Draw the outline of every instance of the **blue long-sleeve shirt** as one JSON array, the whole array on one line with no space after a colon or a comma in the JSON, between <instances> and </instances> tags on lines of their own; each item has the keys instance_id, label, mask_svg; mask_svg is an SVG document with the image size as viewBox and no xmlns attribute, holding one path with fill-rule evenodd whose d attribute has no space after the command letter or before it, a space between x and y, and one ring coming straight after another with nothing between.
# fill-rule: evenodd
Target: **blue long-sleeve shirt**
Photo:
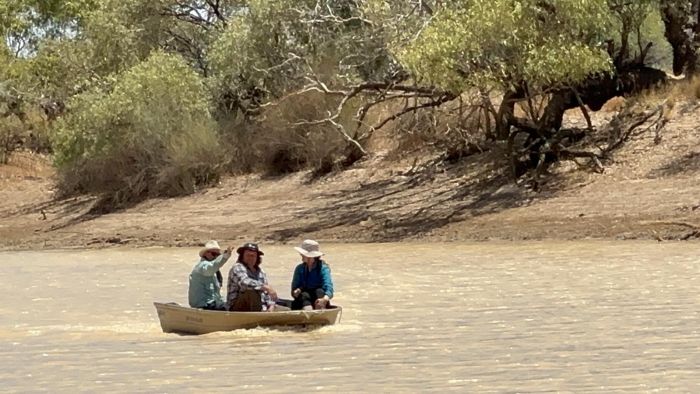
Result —
<instances>
[{"instance_id":1,"label":"blue long-sleeve shirt","mask_svg":"<svg viewBox=\"0 0 700 394\"><path fill-rule=\"evenodd\" d=\"M225 304L220 293L221 286L216 277L216 272L226 263L231 255L223 254L211 261L202 258L194 267L189 277L189 286L188 297L190 306L196 308L202 308L208 305L215 305L220 308Z\"/></svg>"},{"instance_id":2,"label":"blue long-sleeve shirt","mask_svg":"<svg viewBox=\"0 0 700 394\"><path fill-rule=\"evenodd\" d=\"M293 291L298 288L304 290L310 290L322 288L328 297L332 299L334 290L331 274L331 268L322 260L317 262L311 270L308 269L306 264L304 263L299 264L295 269L292 281L291 289Z\"/></svg>"}]
</instances>

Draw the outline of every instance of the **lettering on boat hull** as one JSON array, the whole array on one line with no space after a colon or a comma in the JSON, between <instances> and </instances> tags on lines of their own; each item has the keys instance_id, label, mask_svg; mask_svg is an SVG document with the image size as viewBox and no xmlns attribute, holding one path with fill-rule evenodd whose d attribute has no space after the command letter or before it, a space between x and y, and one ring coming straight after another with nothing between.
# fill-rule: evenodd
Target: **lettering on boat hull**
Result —
<instances>
[{"instance_id":1,"label":"lettering on boat hull","mask_svg":"<svg viewBox=\"0 0 700 394\"><path fill-rule=\"evenodd\" d=\"M185 320L189 322L203 323L203 319L201 318L191 316L187 316L186 315Z\"/></svg>"}]
</instances>

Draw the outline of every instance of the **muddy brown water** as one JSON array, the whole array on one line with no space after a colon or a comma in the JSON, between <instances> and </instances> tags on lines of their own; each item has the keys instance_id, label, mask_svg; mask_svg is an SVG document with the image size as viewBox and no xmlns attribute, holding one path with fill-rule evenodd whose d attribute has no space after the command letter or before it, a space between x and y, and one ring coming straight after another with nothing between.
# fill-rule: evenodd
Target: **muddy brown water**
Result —
<instances>
[{"instance_id":1,"label":"muddy brown water","mask_svg":"<svg viewBox=\"0 0 700 394\"><path fill-rule=\"evenodd\" d=\"M161 333L152 301L186 302L187 277L197 251L190 249L155 249L86 251L0 252L0 379L2 391L97 392L187 392L222 389L244 392L343 392L376 391L422 392L429 391L506 392L560 391L579 392L649 391L700 392L700 244L609 242L578 242L572 243L399 244L331 245L326 247L337 288L336 302L345 308L341 324L314 330L253 329L199 336L183 336ZM287 293L296 255L288 246L266 247L265 267L280 293Z\"/></svg>"}]
</instances>

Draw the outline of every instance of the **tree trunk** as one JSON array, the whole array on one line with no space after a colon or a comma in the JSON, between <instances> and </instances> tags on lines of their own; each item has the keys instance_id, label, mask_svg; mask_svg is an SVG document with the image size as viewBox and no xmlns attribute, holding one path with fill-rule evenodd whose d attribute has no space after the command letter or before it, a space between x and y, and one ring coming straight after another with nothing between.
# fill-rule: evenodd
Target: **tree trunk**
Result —
<instances>
[{"instance_id":1,"label":"tree trunk","mask_svg":"<svg viewBox=\"0 0 700 394\"><path fill-rule=\"evenodd\" d=\"M496 120L496 140L507 140L510 133L510 127L514 124L513 120L515 117L515 106L516 102L524 98L524 91L520 88L515 90L506 92L499 107Z\"/></svg>"},{"instance_id":2,"label":"tree trunk","mask_svg":"<svg viewBox=\"0 0 700 394\"><path fill-rule=\"evenodd\" d=\"M554 93L551 98L550 98L542 116L538 122L538 126L544 137L550 137L556 133L561 128L563 121L563 116L566 110L580 106L575 94L572 90L568 89Z\"/></svg>"},{"instance_id":3,"label":"tree trunk","mask_svg":"<svg viewBox=\"0 0 700 394\"><path fill-rule=\"evenodd\" d=\"M622 67L624 60L628 58L629 50L629 43L630 27L628 21L623 21L621 36L621 46L619 52L616 57L614 63L616 67Z\"/></svg>"},{"instance_id":4,"label":"tree trunk","mask_svg":"<svg viewBox=\"0 0 700 394\"><path fill-rule=\"evenodd\" d=\"M685 72L687 76L693 75L696 71L698 57L696 52L700 37L700 26L698 23L698 18L700 10L700 0L663 0L661 3L661 13L665 28L665 36L673 50L673 74L679 75Z\"/></svg>"},{"instance_id":5,"label":"tree trunk","mask_svg":"<svg viewBox=\"0 0 700 394\"><path fill-rule=\"evenodd\" d=\"M365 153L356 145L348 142L344 151L343 155L343 159L341 163L342 167L345 168L349 167L364 157ZM369 141L369 135L364 139L358 140L358 142L361 146L365 146L368 139Z\"/></svg>"}]
</instances>

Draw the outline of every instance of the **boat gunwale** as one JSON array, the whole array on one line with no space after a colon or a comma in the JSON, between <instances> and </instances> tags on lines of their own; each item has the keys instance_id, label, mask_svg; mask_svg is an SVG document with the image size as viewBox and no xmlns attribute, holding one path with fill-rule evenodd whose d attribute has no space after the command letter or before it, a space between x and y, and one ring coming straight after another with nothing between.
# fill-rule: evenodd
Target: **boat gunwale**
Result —
<instances>
[{"instance_id":1,"label":"boat gunwale","mask_svg":"<svg viewBox=\"0 0 700 394\"><path fill-rule=\"evenodd\" d=\"M174 333L188 335L201 335L216 332L221 332L260 327L279 327L283 326L332 325L339 323L342 315L342 307L335 305L331 308L320 310L289 310L273 312L236 312L207 310L180 305L176 303L167 303L153 302L163 333ZM173 315L181 317L172 319Z\"/></svg>"},{"instance_id":2,"label":"boat gunwale","mask_svg":"<svg viewBox=\"0 0 700 394\"><path fill-rule=\"evenodd\" d=\"M342 307L338 305L333 305L329 308L324 309L306 310L290 310L267 312L262 311L256 312L226 311L209 310L198 308L194 308L174 303L169 303L153 302L153 303L157 310L160 308L172 309L182 311L189 311L197 313L210 314L220 316L223 314L231 316L237 316L241 315L250 316L260 315L264 316L289 314L296 315L319 314L325 314L338 313L342 312Z\"/></svg>"}]
</instances>

